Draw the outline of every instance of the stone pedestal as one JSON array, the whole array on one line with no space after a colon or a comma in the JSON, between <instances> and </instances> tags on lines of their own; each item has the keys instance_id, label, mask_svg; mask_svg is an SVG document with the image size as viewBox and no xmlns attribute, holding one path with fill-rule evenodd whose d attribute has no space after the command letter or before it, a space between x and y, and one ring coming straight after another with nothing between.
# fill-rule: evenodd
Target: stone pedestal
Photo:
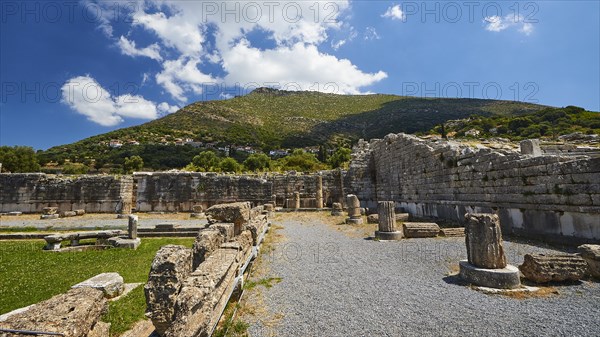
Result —
<instances>
[{"instance_id":1,"label":"stone pedestal","mask_svg":"<svg viewBox=\"0 0 600 337\"><path fill-rule=\"evenodd\" d=\"M332 210L331 215L334 216L343 216L343 208L341 203L333 203L332 206Z\"/></svg>"},{"instance_id":2,"label":"stone pedestal","mask_svg":"<svg viewBox=\"0 0 600 337\"><path fill-rule=\"evenodd\" d=\"M520 287L519 268L508 264L505 268L495 269L491 269L479 268L471 264L466 260L459 261L460 273L460 278L468 282L479 286L502 289L512 289Z\"/></svg>"},{"instance_id":3,"label":"stone pedestal","mask_svg":"<svg viewBox=\"0 0 600 337\"><path fill-rule=\"evenodd\" d=\"M356 196L352 194L351 194L347 196L348 218L346 219L346 223L349 224L362 224L363 222L362 216L361 213L360 202Z\"/></svg>"},{"instance_id":4,"label":"stone pedestal","mask_svg":"<svg viewBox=\"0 0 600 337\"><path fill-rule=\"evenodd\" d=\"M466 225L465 229L468 260L459 262L460 272L460 277L465 281L479 286L503 289L514 289L520 287L519 269L514 266L508 265L506 259L503 249L501 230L498 216L494 214L465 214Z\"/></svg>"},{"instance_id":5,"label":"stone pedestal","mask_svg":"<svg viewBox=\"0 0 600 337\"><path fill-rule=\"evenodd\" d=\"M396 220L395 213L395 203L392 201L383 201L378 203L378 231L375 232L375 237L381 240L400 240L403 236L403 232L397 230Z\"/></svg>"},{"instance_id":6,"label":"stone pedestal","mask_svg":"<svg viewBox=\"0 0 600 337\"><path fill-rule=\"evenodd\" d=\"M129 239L137 239L138 215L129 215L128 218L128 235Z\"/></svg>"},{"instance_id":7,"label":"stone pedestal","mask_svg":"<svg viewBox=\"0 0 600 337\"><path fill-rule=\"evenodd\" d=\"M323 207L323 188L322 175L321 177L320 175L316 177L316 208L318 209L322 209Z\"/></svg>"}]
</instances>

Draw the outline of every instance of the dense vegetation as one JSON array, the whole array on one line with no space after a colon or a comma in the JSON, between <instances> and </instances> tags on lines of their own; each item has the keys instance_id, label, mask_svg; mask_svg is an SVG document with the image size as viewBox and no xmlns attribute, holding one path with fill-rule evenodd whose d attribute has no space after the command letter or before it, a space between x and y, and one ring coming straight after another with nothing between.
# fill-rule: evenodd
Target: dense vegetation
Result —
<instances>
[{"instance_id":1,"label":"dense vegetation","mask_svg":"<svg viewBox=\"0 0 600 337\"><path fill-rule=\"evenodd\" d=\"M81 163L92 169L108 172L125 172L125 158L135 156L142 158L145 169L162 170L184 167L203 151L231 145L250 146L253 150L265 152L276 149L295 149L320 146L324 149L316 156L322 164L331 165L325 158L338 148L347 147L360 138L368 139L382 137L391 132L425 132L437 125L448 120L466 118L472 115L485 116L521 114L541 110L543 106L518 102L471 99L450 99L420 98L389 95L341 95L312 92L290 92L261 88L247 95L227 100L199 102L188 105L175 113L139 126L127 128L88 138L72 144L52 148L39 154L40 163L44 165L50 162L62 165L67 161ZM248 157L250 152L230 151L229 155L241 165ZM190 139L197 143L197 147L173 145L177 139ZM111 140L120 140L124 145L119 148L108 147ZM134 140L141 145L127 145Z\"/></svg>"},{"instance_id":2,"label":"dense vegetation","mask_svg":"<svg viewBox=\"0 0 600 337\"><path fill-rule=\"evenodd\" d=\"M446 122L443 131L455 137L463 137L479 133L477 137L502 137L514 140L520 140L530 138L540 138L555 139L560 136L577 132L584 134L595 134L600 135L600 113L587 111L579 107L570 106L563 108L546 108L535 112L514 116L493 116L487 117L475 116L462 120ZM442 126L440 125L432 129L431 133L442 134Z\"/></svg>"},{"instance_id":3,"label":"dense vegetation","mask_svg":"<svg viewBox=\"0 0 600 337\"><path fill-rule=\"evenodd\" d=\"M40 166L35 151L30 147L15 146L17 147L0 146L0 157L1 171L14 172L14 173L29 172L36 172L40 170Z\"/></svg>"}]
</instances>

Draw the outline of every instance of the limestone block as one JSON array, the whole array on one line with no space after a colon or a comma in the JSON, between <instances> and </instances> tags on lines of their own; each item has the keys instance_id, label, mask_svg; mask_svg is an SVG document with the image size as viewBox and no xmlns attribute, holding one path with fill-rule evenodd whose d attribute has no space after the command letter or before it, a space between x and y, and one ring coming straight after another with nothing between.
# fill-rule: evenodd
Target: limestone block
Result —
<instances>
[{"instance_id":1,"label":"limestone block","mask_svg":"<svg viewBox=\"0 0 600 337\"><path fill-rule=\"evenodd\" d=\"M41 215L40 219L45 220L49 220L58 219L60 217L59 214L52 214L48 215L42 214L44 215Z\"/></svg>"},{"instance_id":2,"label":"limestone block","mask_svg":"<svg viewBox=\"0 0 600 337\"><path fill-rule=\"evenodd\" d=\"M538 283L570 281L576 281L581 279L586 273L588 267L586 262L582 257L572 254L558 254L554 255L536 254L525 254L523 264L519 266L519 269L526 279Z\"/></svg>"},{"instance_id":3,"label":"limestone block","mask_svg":"<svg viewBox=\"0 0 600 337\"><path fill-rule=\"evenodd\" d=\"M585 244L578 247L578 251L579 251L583 259L587 262L589 269L590 274L595 278L600 280L600 245Z\"/></svg>"},{"instance_id":4,"label":"limestone block","mask_svg":"<svg viewBox=\"0 0 600 337\"><path fill-rule=\"evenodd\" d=\"M222 222L235 224L235 230L234 234L237 235L242 231L242 226L250 220L250 211L251 207L249 202L235 202L237 203L221 204L212 206L206 210L207 220L211 223Z\"/></svg>"},{"instance_id":5,"label":"limestone block","mask_svg":"<svg viewBox=\"0 0 600 337\"><path fill-rule=\"evenodd\" d=\"M60 213L60 217L64 218L65 217L72 217L77 216L77 213L74 211L63 211L61 212Z\"/></svg>"},{"instance_id":6,"label":"limestone block","mask_svg":"<svg viewBox=\"0 0 600 337\"><path fill-rule=\"evenodd\" d=\"M123 278L117 273L103 273L86 280L71 287L74 288L90 287L102 291L106 298L113 298L118 296L123 293L124 289L124 282Z\"/></svg>"},{"instance_id":7,"label":"limestone block","mask_svg":"<svg viewBox=\"0 0 600 337\"><path fill-rule=\"evenodd\" d=\"M440 236L445 237L464 237L465 235L465 229L464 227L460 227L458 228L441 228L439 234Z\"/></svg>"},{"instance_id":8,"label":"limestone block","mask_svg":"<svg viewBox=\"0 0 600 337\"><path fill-rule=\"evenodd\" d=\"M57 213L58 212L58 208L56 207L44 207L42 210L42 214L45 215L52 215Z\"/></svg>"},{"instance_id":9,"label":"limestone block","mask_svg":"<svg viewBox=\"0 0 600 337\"><path fill-rule=\"evenodd\" d=\"M332 204L332 210L331 215L334 216L340 216L344 215L343 212L343 208L341 203L337 203L337 202Z\"/></svg>"},{"instance_id":10,"label":"limestone block","mask_svg":"<svg viewBox=\"0 0 600 337\"><path fill-rule=\"evenodd\" d=\"M215 223L211 225L210 224L209 228L218 230L222 236L223 236L225 241L233 240L234 236L234 227L235 227L233 223Z\"/></svg>"},{"instance_id":11,"label":"limestone block","mask_svg":"<svg viewBox=\"0 0 600 337\"><path fill-rule=\"evenodd\" d=\"M479 268L470 264L468 261L464 260L459 262L459 277L466 282L480 286L501 289L514 289L520 286L519 270L515 266L509 265L503 268L495 269Z\"/></svg>"},{"instance_id":12,"label":"limestone block","mask_svg":"<svg viewBox=\"0 0 600 337\"><path fill-rule=\"evenodd\" d=\"M62 334L66 337L86 337L100 319L102 314L108 309L107 302L102 291L87 287L80 288L72 289L65 293L57 295L47 300L34 305L22 312L8 317L6 321L0 322L0 329L6 329L53 332ZM13 336L13 334L0 333L0 336Z\"/></svg>"},{"instance_id":13,"label":"limestone block","mask_svg":"<svg viewBox=\"0 0 600 337\"><path fill-rule=\"evenodd\" d=\"M73 212L75 212L77 216L82 216L86 214L86 211L83 209L77 209Z\"/></svg>"},{"instance_id":14,"label":"limestone block","mask_svg":"<svg viewBox=\"0 0 600 337\"><path fill-rule=\"evenodd\" d=\"M440 230L439 226L435 223L428 223L410 222L406 222L402 224L404 236L407 238L424 238L437 237Z\"/></svg>"},{"instance_id":15,"label":"limestone block","mask_svg":"<svg viewBox=\"0 0 600 337\"><path fill-rule=\"evenodd\" d=\"M111 323L107 323L100 321L95 324L93 328L86 337L109 337L110 335L110 331Z\"/></svg>"},{"instance_id":16,"label":"limestone block","mask_svg":"<svg viewBox=\"0 0 600 337\"><path fill-rule=\"evenodd\" d=\"M498 216L494 214L485 214L467 213L465 217L466 224L465 228L468 262L476 267L491 269L501 269L506 267L507 263L503 248L502 236L501 232L500 223Z\"/></svg>"},{"instance_id":17,"label":"limestone block","mask_svg":"<svg viewBox=\"0 0 600 337\"><path fill-rule=\"evenodd\" d=\"M193 205L192 208L193 212L196 213L202 213L204 210L202 205Z\"/></svg>"},{"instance_id":18,"label":"limestone block","mask_svg":"<svg viewBox=\"0 0 600 337\"><path fill-rule=\"evenodd\" d=\"M400 221L403 222L408 221L410 216L409 213L398 213L394 215L396 216L395 217L396 221Z\"/></svg>"},{"instance_id":19,"label":"limestone block","mask_svg":"<svg viewBox=\"0 0 600 337\"><path fill-rule=\"evenodd\" d=\"M136 249L141 245L141 238L131 239L127 237L114 237L108 239L108 243L114 247L116 248L137 250Z\"/></svg>"},{"instance_id":20,"label":"limestone block","mask_svg":"<svg viewBox=\"0 0 600 337\"><path fill-rule=\"evenodd\" d=\"M162 247L156 254L152 263L147 284L144 286L146 301L146 316L151 319L159 335L163 336L168 327L170 326L173 320L174 309L176 300L184 280L188 277L192 269L192 250L183 246L173 245L168 245Z\"/></svg>"},{"instance_id":21,"label":"limestone block","mask_svg":"<svg viewBox=\"0 0 600 337\"><path fill-rule=\"evenodd\" d=\"M192 270L194 270L204 261L216 250L226 241L225 238L218 229L214 228L215 229L206 229L199 232L193 245L193 261Z\"/></svg>"},{"instance_id":22,"label":"limestone block","mask_svg":"<svg viewBox=\"0 0 600 337\"><path fill-rule=\"evenodd\" d=\"M379 215L377 214L371 214L367 216L367 223L371 224L375 224L379 223Z\"/></svg>"}]
</instances>

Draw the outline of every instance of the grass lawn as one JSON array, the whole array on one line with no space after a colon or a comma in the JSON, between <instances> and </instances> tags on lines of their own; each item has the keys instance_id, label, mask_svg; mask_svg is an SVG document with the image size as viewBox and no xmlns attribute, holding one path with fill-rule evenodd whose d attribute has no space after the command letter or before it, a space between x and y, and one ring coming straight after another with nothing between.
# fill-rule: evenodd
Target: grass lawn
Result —
<instances>
[{"instance_id":1,"label":"grass lawn","mask_svg":"<svg viewBox=\"0 0 600 337\"><path fill-rule=\"evenodd\" d=\"M111 249L103 251L71 252L60 253L42 251L45 241L41 240L11 241L0 241L0 314L48 299L55 295L68 291L71 286L103 272L118 272L124 279L126 283L146 282L152 261L159 248L167 244L178 244L191 247L195 238L143 238L140 247L136 250ZM108 313L103 320L112 323L111 335L116 336L125 331L135 322L144 318L145 304L143 288L140 286L119 301L111 302Z\"/></svg>"}]
</instances>

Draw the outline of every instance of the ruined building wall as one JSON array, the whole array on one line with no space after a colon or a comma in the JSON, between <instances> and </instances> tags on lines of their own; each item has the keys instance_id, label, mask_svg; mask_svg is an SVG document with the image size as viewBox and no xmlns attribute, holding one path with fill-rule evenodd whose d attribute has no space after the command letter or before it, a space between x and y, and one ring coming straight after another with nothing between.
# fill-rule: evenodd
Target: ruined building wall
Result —
<instances>
[{"instance_id":1,"label":"ruined building wall","mask_svg":"<svg viewBox=\"0 0 600 337\"><path fill-rule=\"evenodd\" d=\"M216 204L240 201L249 201L258 205L266 203L271 200L272 183L262 178L251 176L218 175L213 173L168 172L170 173L138 173L133 176L137 186L136 201L136 210L141 212L156 211L191 211L193 205L202 205L206 208Z\"/></svg>"},{"instance_id":2,"label":"ruined building wall","mask_svg":"<svg viewBox=\"0 0 600 337\"><path fill-rule=\"evenodd\" d=\"M109 176L93 175L71 176L56 176L36 173L34 174L0 174L0 212L20 211L26 213L40 213L44 207L57 206L62 211L84 209L88 212L109 212L113 213L119 210L124 202L131 199L131 192L133 184L131 176Z\"/></svg>"},{"instance_id":3,"label":"ruined building wall","mask_svg":"<svg viewBox=\"0 0 600 337\"><path fill-rule=\"evenodd\" d=\"M583 239L600 240L600 157L545 155L539 156L523 155L515 150L498 150L446 141L426 141L410 135L387 135L384 139L359 144L354 155L360 159L351 166L352 187L366 206L374 206L377 200L392 200L413 215L445 218L462 222L466 212L493 212L500 216L504 232L530 236L556 239L560 241L579 238Z\"/></svg>"}]
</instances>

